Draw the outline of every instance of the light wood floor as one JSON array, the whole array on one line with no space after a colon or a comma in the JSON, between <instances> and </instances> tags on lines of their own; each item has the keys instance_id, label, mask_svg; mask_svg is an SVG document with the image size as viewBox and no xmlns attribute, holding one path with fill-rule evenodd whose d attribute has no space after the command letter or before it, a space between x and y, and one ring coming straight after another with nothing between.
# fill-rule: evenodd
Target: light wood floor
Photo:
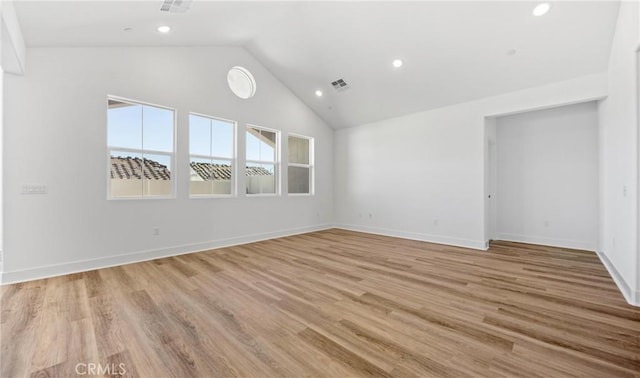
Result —
<instances>
[{"instance_id":1,"label":"light wood floor","mask_svg":"<svg viewBox=\"0 0 640 378\"><path fill-rule=\"evenodd\" d=\"M465 376L577 376L610 377L640 376L640 309L628 306L594 253L509 243L495 243L485 252L338 230L330 230L234 247L13 285L3 286L1 309L1 377L45 376L73 376L78 363L98 363L118 372L122 362L127 376L156 377L226 377Z\"/></svg>"}]
</instances>

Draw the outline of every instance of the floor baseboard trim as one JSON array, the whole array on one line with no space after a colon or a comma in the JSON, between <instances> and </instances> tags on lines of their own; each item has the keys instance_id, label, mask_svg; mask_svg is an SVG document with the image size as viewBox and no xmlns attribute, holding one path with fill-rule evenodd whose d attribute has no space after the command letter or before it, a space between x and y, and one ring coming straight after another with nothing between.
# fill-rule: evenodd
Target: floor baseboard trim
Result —
<instances>
[{"instance_id":1,"label":"floor baseboard trim","mask_svg":"<svg viewBox=\"0 0 640 378\"><path fill-rule=\"evenodd\" d=\"M595 252L596 248L594 244L579 241L571 240L540 237L506 233L497 233L496 240L499 240L515 242L548 246L591 251Z\"/></svg>"},{"instance_id":2,"label":"floor baseboard trim","mask_svg":"<svg viewBox=\"0 0 640 378\"><path fill-rule=\"evenodd\" d=\"M604 252L598 250L597 255L600 260L607 270L625 299L630 305L640 307L640 293L629 286L622 276L619 273L615 267L608 258Z\"/></svg>"},{"instance_id":3,"label":"floor baseboard trim","mask_svg":"<svg viewBox=\"0 0 640 378\"><path fill-rule=\"evenodd\" d=\"M487 250L487 246L485 240L474 240L450 237L438 235L427 234L378 228L357 225L345 224L336 224L335 227L336 228L352 231L368 233L373 234L407 239L445 245L481 250Z\"/></svg>"},{"instance_id":4,"label":"floor baseboard trim","mask_svg":"<svg viewBox=\"0 0 640 378\"><path fill-rule=\"evenodd\" d=\"M57 276L88 271L168 257L200 252L250 243L289 236L324 230L334 228L332 224L319 225L285 230L281 231L254 234L206 242L182 245L159 249L142 251L94 259L83 260L53 265L41 266L22 270L0 272L0 284L4 285L41 279Z\"/></svg>"}]
</instances>

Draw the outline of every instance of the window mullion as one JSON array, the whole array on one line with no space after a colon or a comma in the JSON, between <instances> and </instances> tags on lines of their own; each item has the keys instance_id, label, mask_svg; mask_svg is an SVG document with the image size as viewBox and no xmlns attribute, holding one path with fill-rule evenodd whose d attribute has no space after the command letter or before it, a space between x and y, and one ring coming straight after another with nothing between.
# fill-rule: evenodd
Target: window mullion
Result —
<instances>
[{"instance_id":1,"label":"window mullion","mask_svg":"<svg viewBox=\"0 0 640 378\"><path fill-rule=\"evenodd\" d=\"M292 163L288 163L288 166L297 167L310 168L311 166L312 165L308 164Z\"/></svg>"},{"instance_id":2,"label":"window mullion","mask_svg":"<svg viewBox=\"0 0 640 378\"><path fill-rule=\"evenodd\" d=\"M208 140L209 144L209 168L211 172L211 175L214 175L213 174L213 160L211 156L213 155L213 120L209 118L209 136ZM214 181L213 176L212 176L211 176L210 185L210 192L213 193L215 192L214 185Z\"/></svg>"},{"instance_id":3,"label":"window mullion","mask_svg":"<svg viewBox=\"0 0 640 378\"><path fill-rule=\"evenodd\" d=\"M141 130L140 135L141 133L141 153L142 157L141 166L141 174L142 196L144 197L146 196L145 189L145 169L144 162L145 158L144 145L144 106L141 105L141 115L140 119L141 123L140 126Z\"/></svg>"}]
</instances>

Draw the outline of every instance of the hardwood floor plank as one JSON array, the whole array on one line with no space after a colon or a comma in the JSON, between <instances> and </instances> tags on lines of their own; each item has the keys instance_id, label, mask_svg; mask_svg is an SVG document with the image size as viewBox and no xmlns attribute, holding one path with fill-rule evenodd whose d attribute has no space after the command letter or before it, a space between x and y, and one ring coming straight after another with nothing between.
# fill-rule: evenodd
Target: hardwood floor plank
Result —
<instances>
[{"instance_id":1,"label":"hardwood floor plank","mask_svg":"<svg viewBox=\"0 0 640 378\"><path fill-rule=\"evenodd\" d=\"M4 377L23 376L28 376L31 371L31 359L35 348L40 339L37 332L44 303L44 297L46 286L39 282L30 282L6 286L3 286L2 307L2 320L0 332L1 353L0 358L0 376Z\"/></svg>"},{"instance_id":2,"label":"hardwood floor plank","mask_svg":"<svg viewBox=\"0 0 640 378\"><path fill-rule=\"evenodd\" d=\"M550 344L588 354L604 361L609 361L614 363L619 366L632 370L640 370L640 363L637 352L618 348L612 348L602 347L596 343L590 341L565 332L558 332L543 326L535 324L519 322L495 316L486 316L485 323L542 341L547 344Z\"/></svg>"},{"instance_id":3,"label":"hardwood floor plank","mask_svg":"<svg viewBox=\"0 0 640 378\"><path fill-rule=\"evenodd\" d=\"M640 377L640 309L627 305L596 255L590 252L506 242L493 242L487 252L334 229L18 284L3 286L0 307L0 377L75 377L78 363L93 363L113 370L123 368L127 377L353 377L357 376L402 377L572 377Z\"/></svg>"},{"instance_id":4,"label":"hardwood floor plank","mask_svg":"<svg viewBox=\"0 0 640 378\"><path fill-rule=\"evenodd\" d=\"M317 332L308 328L298 334L302 339L328 355L333 359L351 368L359 375L381 377L392 377L388 373L375 365L337 343Z\"/></svg>"},{"instance_id":5,"label":"hardwood floor plank","mask_svg":"<svg viewBox=\"0 0 640 378\"><path fill-rule=\"evenodd\" d=\"M395 342L349 320L342 319L339 323L352 332L357 337L384 350L385 352L390 353L398 360L402 362L403 368L420 374L439 375L441 376L454 373L454 369L449 365L447 360L442 361L438 361L416 351L411 351L404 347L399 343ZM416 365L418 366L417 372L411 368Z\"/></svg>"}]
</instances>

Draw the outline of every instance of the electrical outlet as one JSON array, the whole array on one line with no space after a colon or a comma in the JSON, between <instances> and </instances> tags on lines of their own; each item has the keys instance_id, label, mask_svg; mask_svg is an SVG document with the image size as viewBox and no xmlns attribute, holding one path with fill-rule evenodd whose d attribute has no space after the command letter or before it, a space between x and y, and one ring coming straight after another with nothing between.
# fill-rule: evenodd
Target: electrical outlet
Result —
<instances>
[{"instance_id":1,"label":"electrical outlet","mask_svg":"<svg viewBox=\"0 0 640 378\"><path fill-rule=\"evenodd\" d=\"M438 226L439 225L439 221L440 220L437 219L433 220L433 224L434 226Z\"/></svg>"},{"instance_id":2,"label":"electrical outlet","mask_svg":"<svg viewBox=\"0 0 640 378\"><path fill-rule=\"evenodd\" d=\"M160 234L160 230L157 226L156 228L153 228L153 235L155 236L159 236Z\"/></svg>"},{"instance_id":3,"label":"electrical outlet","mask_svg":"<svg viewBox=\"0 0 640 378\"><path fill-rule=\"evenodd\" d=\"M544 226L547 227L549 227L550 223L548 220L545 220L544 222Z\"/></svg>"}]
</instances>

